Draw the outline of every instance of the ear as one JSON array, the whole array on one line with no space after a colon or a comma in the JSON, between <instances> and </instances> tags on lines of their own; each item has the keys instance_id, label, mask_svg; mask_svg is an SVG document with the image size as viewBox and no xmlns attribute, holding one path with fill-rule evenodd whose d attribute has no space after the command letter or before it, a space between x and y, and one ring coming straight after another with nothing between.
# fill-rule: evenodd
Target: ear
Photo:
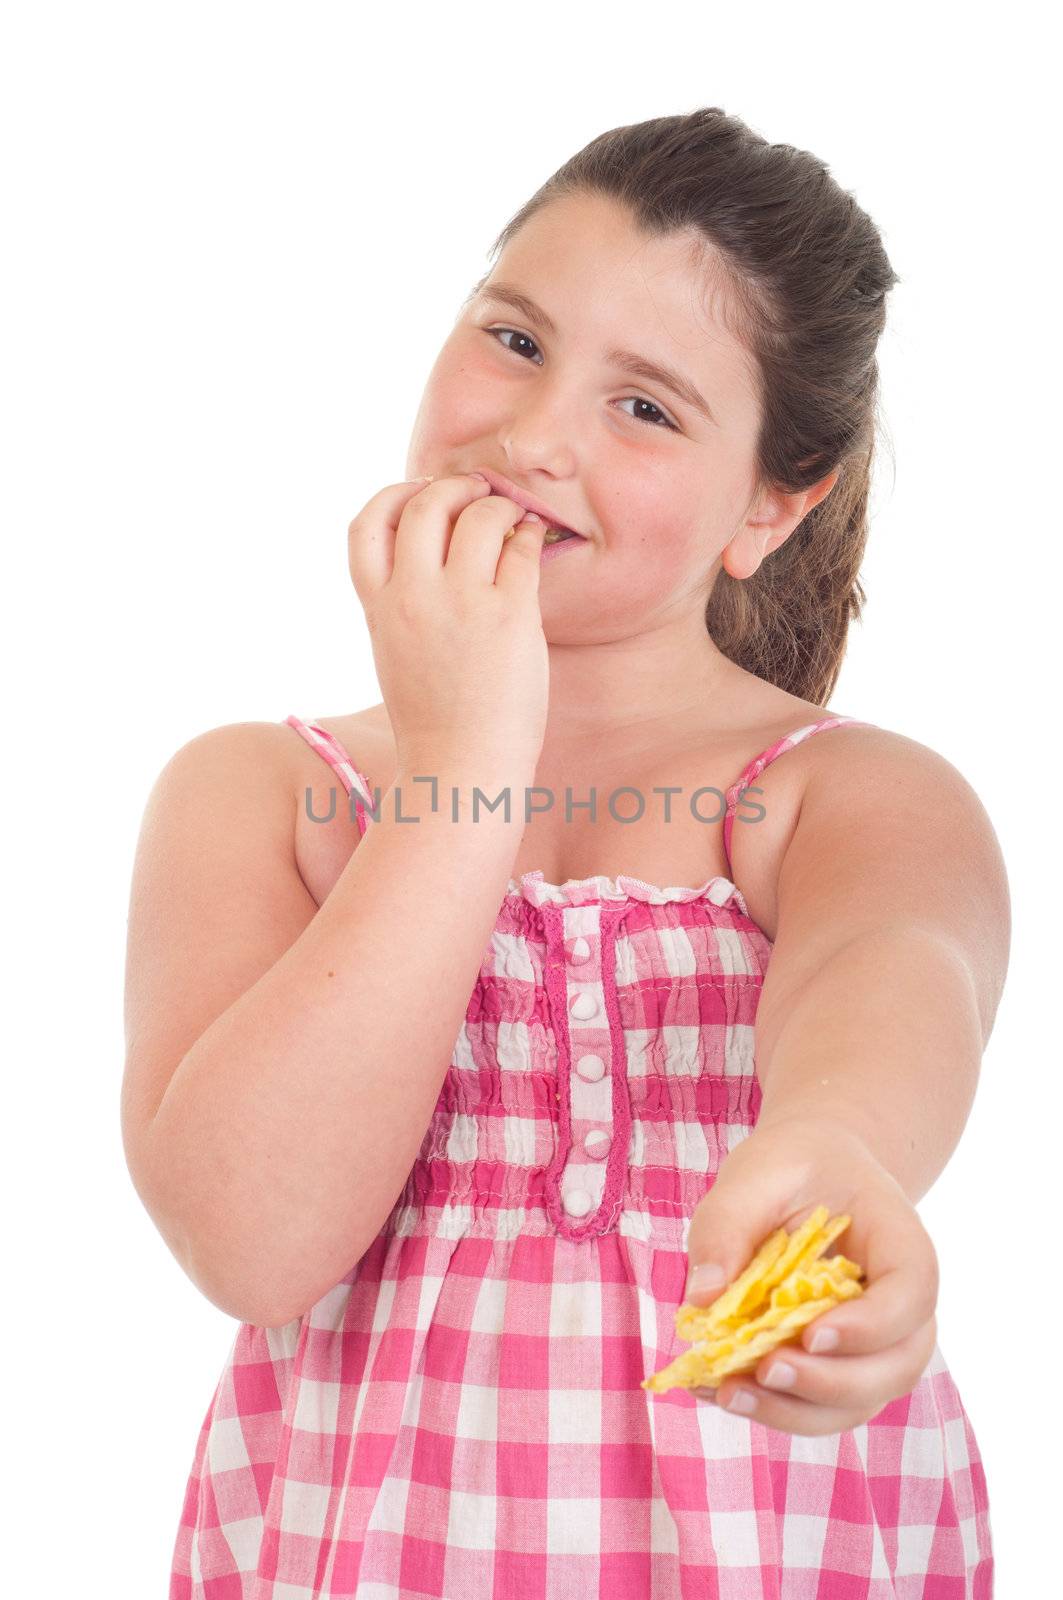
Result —
<instances>
[{"instance_id":1,"label":"ear","mask_svg":"<svg viewBox=\"0 0 1063 1600\"><path fill-rule=\"evenodd\" d=\"M753 575L767 555L782 545L810 510L827 496L838 480L841 468L835 468L812 487L789 494L775 490L768 491L723 550L721 560L724 569L735 579L744 579Z\"/></svg>"}]
</instances>

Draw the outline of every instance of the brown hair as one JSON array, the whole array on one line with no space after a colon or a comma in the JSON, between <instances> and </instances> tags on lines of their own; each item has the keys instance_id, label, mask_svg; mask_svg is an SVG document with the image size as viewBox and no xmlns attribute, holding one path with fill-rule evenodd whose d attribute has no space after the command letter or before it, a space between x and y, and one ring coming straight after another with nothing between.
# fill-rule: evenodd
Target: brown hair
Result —
<instances>
[{"instance_id":1,"label":"brown hair","mask_svg":"<svg viewBox=\"0 0 1063 1600\"><path fill-rule=\"evenodd\" d=\"M726 290L720 308L732 332L752 354L759 387L760 424L755 453L757 491L770 484L787 493L810 487L838 466L838 482L750 578L738 581L721 567L706 606L706 625L717 647L735 663L792 694L825 706L842 664L849 625L867 600L858 576L868 534L868 505L878 418L877 344L885 323L885 295L898 282L874 223L816 156L787 144L771 144L738 119L711 107L612 129L598 136L556 171L506 225L491 248L494 256L543 205L572 193L604 195L628 207L636 225L651 236L695 229L714 251L713 267Z\"/></svg>"}]
</instances>

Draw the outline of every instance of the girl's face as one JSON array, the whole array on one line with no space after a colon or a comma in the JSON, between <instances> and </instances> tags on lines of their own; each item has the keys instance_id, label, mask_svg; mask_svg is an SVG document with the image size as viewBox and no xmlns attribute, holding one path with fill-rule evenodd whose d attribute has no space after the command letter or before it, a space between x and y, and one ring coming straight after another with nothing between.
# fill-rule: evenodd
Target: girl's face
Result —
<instances>
[{"instance_id":1,"label":"girl's face","mask_svg":"<svg viewBox=\"0 0 1063 1600\"><path fill-rule=\"evenodd\" d=\"M570 196L547 205L517 233L478 292L462 310L429 375L411 439L406 475L452 475L478 469L498 472L554 510L559 521L589 536L541 565L539 596L546 636L552 645L617 641L676 623L693 624L707 648L703 608L725 550L728 570L743 578L785 537L775 501L768 502L766 519L750 522L758 406L751 359L720 321L703 240L682 233L650 241L634 228L626 211L602 197ZM666 367L679 377L680 393L664 377Z\"/></svg>"}]
</instances>

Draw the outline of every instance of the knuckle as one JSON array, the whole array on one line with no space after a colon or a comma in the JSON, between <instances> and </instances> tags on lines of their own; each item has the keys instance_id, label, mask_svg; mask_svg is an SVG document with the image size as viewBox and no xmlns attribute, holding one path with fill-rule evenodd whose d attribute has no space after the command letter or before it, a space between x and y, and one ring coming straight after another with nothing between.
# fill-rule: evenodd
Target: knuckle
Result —
<instances>
[{"instance_id":1,"label":"knuckle","mask_svg":"<svg viewBox=\"0 0 1063 1600\"><path fill-rule=\"evenodd\" d=\"M483 481L468 474L434 477L430 482L421 484L410 503L416 500L429 504L441 499L445 501L453 499L459 490L481 490L487 486Z\"/></svg>"},{"instance_id":2,"label":"knuckle","mask_svg":"<svg viewBox=\"0 0 1063 1600\"><path fill-rule=\"evenodd\" d=\"M795 1400L811 1400L818 1405L840 1405L840 1391L843 1385L839 1378L831 1378L820 1364L824 1357L817 1357L813 1366L802 1365L796 1379L788 1389L770 1389L767 1393Z\"/></svg>"},{"instance_id":3,"label":"knuckle","mask_svg":"<svg viewBox=\"0 0 1063 1600\"><path fill-rule=\"evenodd\" d=\"M400 522L423 520L426 516L435 512L435 496L429 497L431 489L435 486L431 486L412 497L403 510Z\"/></svg>"},{"instance_id":4,"label":"knuckle","mask_svg":"<svg viewBox=\"0 0 1063 1600\"><path fill-rule=\"evenodd\" d=\"M399 622L411 628L417 628L423 625L430 613L431 608L424 598L414 590L407 588L400 591L394 598L395 614Z\"/></svg>"},{"instance_id":5,"label":"knuckle","mask_svg":"<svg viewBox=\"0 0 1063 1600\"><path fill-rule=\"evenodd\" d=\"M504 548L510 552L510 558L524 562L534 567L538 567L539 559L539 551L536 545L513 540L507 542Z\"/></svg>"},{"instance_id":6,"label":"knuckle","mask_svg":"<svg viewBox=\"0 0 1063 1600\"><path fill-rule=\"evenodd\" d=\"M462 518L469 518L475 520L497 520L500 511L504 509L510 510L512 503L499 496L491 495L486 495L471 502L461 511Z\"/></svg>"},{"instance_id":7,"label":"knuckle","mask_svg":"<svg viewBox=\"0 0 1063 1600\"><path fill-rule=\"evenodd\" d=\"M476 624L484 633L485 640L494 630L497 622L494 595L477 580L447 564L443 570L444 591L453 614L459 622Z\"/></svg>"}]
</instances>

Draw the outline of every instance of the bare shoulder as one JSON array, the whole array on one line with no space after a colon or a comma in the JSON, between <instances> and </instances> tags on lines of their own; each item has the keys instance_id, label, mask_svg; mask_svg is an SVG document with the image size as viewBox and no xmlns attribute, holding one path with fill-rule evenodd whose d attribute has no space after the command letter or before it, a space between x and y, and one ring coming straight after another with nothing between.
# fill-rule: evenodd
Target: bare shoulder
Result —
<instances>
[{"instance_id":1,"label":"bare shoulder","mask_svg":"<svg viewBox=\"0 0 1063 1600\"><path fill-rule=\"evenodd\" d=\"M292 795L296 767L291 731L282 723L247 721L220 725L196 735L177 748L156 779L155 789L199 785L213 797L229 794L236 804L260 802L269 796Z\"/></svg>"},{"instance_id":2,"label":"bare shoulder","mask_svg":"<svg viewBox=\"0 0 1063 1600\"><path fill-rule=\"evenodd\" d=\"M1010 941L1010 902L1006 870L996 833L980 798L956 766L934 749L886 728L843 726L808 740L807 767L797 822L782 856L771 909L773 951L769 1010L840 951L864 937L927 941L937 955L946 949L969 974L986 1040L992 1027L1007 971Z\"/></svg>"},{"instance_id":3,"label":"bare shoulder","mask_svg":"<svg viewBox=\"0 0 1063 1600\"><path fill-rule=\"evenodd\" d=\"M268 794L283 794L291 799L293 819L307 787L323 794L336 779L319 753L285 720L249 721L219 725L196 735L180 746L168 760L155 783L202 782L216 792L227 789L261 800ZM359 770L384 791L390 786L394 761L387 723L378 713L384 708L372 707L351 714L323 717L306 716L304 720L333 733Z\"/></svg>"},{"instance_id":4,"label":"bare shoulder","mask_svg":"<svg viewBox=\"0 0 1063 1600\"><path fill-rule=\"evenodd\" d=\"M339 740L354 764L374 785L379 784L382 791L389 787L393 777L394 755L389 719L384 704L380 703L350 713L318 717L311 720Z\"/></svg>"},{"instance_id":5,"label":"bare shoulder","mask_svg":"<svg viewBox=\"0 0 1063 1600\"><path fill-rule=\"evenodd\" d=\"M982 800L964 774L940 752L903 734L880 727L837 729L838 745L831 751L825 739L820 761L808 770L801 815L818 826L825 850L830 848L831 831L844 821L867 836L872 848L892 852L906 867L911 882L932 893L946 890L950 876L977 877L1003 910L1007 898L1006 875L998 838Z\"/></svg>"},{"instance_id":6,"label":"bare shoulder","mask_svg":"<svg viewBox=\"0 0 1063 1600\"><path fill-rule=\"evenodd\" d=\"M174 751L156 776L144 808L137 850L137 873L149 862L176 860L180 850L195 848L203 858L241 859L247 870L263 866L267 858L281 865L293 862L296 764L289 742L293 731L282 724L248 721L217 726L192 737Z\"/></svg>"},{"instance_id":7,"label":"bare shoulder","mask_svg":"<svg viewBox=\"0 0 1063 1600\"><path fill-rule=\"evenodd\" d=\"M356 769L367 779L372 788L379 787L382 794L390 788L394 778L395 756L385 709L382 704L350 713L315 717L307 716L304 720L332 735L339 743ZM289 725L282 729L294 749L297 766L297 780L301 790L303 785L324 789L335 782L335 776L321 754Z\"/></svg>"},{"instance_id":8,"label":"bare shoulder","mask_svg":"<svg viewBox=\"0 0 1063 1600\"><path fill-rule=\"evenodd\" d=\"M220 725L193 736L175 750L155 779L143 817L141 852L162 832L166 821L179 815L186 830L196 830L198 837L215 839L221 835L252 848L269 848L276 860L299 863L299 822L306 787L319 785L331 776L323 761L285 720L238 722Z\"/></svg>"},{"instance_id":9,"label":"bare shoulder","mask_svg":"<svg viewBox=\"0 0 1063 1600\"><path fill-rule=\"evenodd\" d=\"M964 782L946 760L918 742L873 723L860 721L857 712L828 708L776 691L764 699L765 715L757 720L755 737L746 736L750 746L765 751L792 735L816 728L776 755L753 780L747 803L736 808L730 846L732 877L741 889L753 920L774 941L779 921L779 878L800 821L804 817L806 845L813 807L821 818L826 807L834 807L834 818L853 827L867 826L867 814L878 815L892 789L924 794L936 780L947 785L950 770L959 784ZM824 851L838 850L838 838L822 830Z\"/></svg>"},{"instance_id":10,"label":"bare shoulder","mask_svg":"<svg viewBox=\"0 0 1063 1600\"><path fill-rule=\"evenodd\" d=\"M264 973L298 937L316 911L297 871L293 855L292 767L282 735L291 731L270 723L236 723L213 728L190 739L174 752L155 780L145 808L130 882L125 991L126 1059L122 1100L123 1133L134 1168L143 1173L144 1138L177 1064L200 1034Z\"/></svg>"},{"instance_id":11,"label":"bare shoulder","mask_svg":"<svg viewBox=\"0 0 1063 1600\"><path fill-rule=\"evenodd\" d=\"M901 733L876 725L856 725L835 727L827 735L808 740L803 763L795 750L795 770L800 770L803 803L823 803L833 794L893 801L895 809L908 803L918 804L923 823L932 822L935 813L955 817L958 811L985 812L979 797L959 769L937 750Z\"/></svg>"},{"instance_id":12,"label":"bare shoulder","mask_svg":"<svg viewBox=\"0 0 1063 1600\"><path fill-rule=\"evenodd\" d=\"M918 925L968 955L972 963L988 962L991 969L990 989L1002 983L1010 937L1010 900L1006 869L997 835L983 803L963 773L941 753L916 740L882 727L841 727L807 742L821 747L814 762L809 749L797 826L785 853L785 878L778 886L777 911L807 948L818 926L826 936L844 938L864 926Z\"/></svg>"}]
</instances>

